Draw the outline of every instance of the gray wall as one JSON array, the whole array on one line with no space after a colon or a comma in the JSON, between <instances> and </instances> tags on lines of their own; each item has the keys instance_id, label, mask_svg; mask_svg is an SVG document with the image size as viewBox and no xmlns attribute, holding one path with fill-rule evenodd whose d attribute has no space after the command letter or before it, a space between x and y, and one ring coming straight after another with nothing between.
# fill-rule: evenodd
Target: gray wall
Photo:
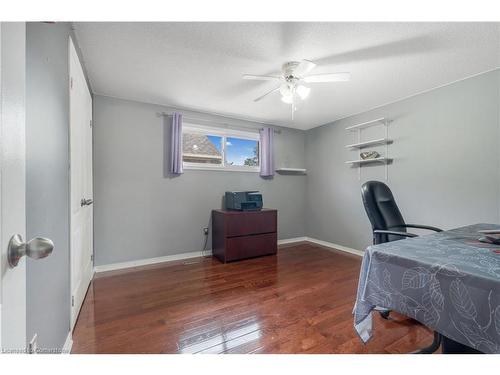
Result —
<instances>
[{"instance_id":1,"label":"gray wall","mask_svg":"<svg viewBox=\"0 0 500 375\"><path fill-rule=\"evenodd\" d=\"M27 259L27 335L28 341L37 332L39 348L54 349L61 349L69 332L70 318L69 225L69 123L68 40L71 26L67 23L48 24L44 23L27 23L26 68L26 182L27 239L40 236L51 238L55 245L53 253L47 258L40 260Z\"/></svg>"},{"instance_id":2,"label":"gray wall","mask_svg":"<svg viewBox=\"0 0 500 375\"><path fill-rule=\"evenodd\" d=\"M395 140L389 147L389 155L395 159L393 165L389 165L389 178L388 183L407 222L433 225L446 229L478 222L498 223L500 199L499 108L500 72L496 70L389 105L308 131L306 141L306 156L308 172L306 200L307 236L357 249L364 250L371 242L371 228L361 202L360 187L365 181L373 179L384 181L384 166L362 167L360 182L356 169L345 165L345 161L359 158L356 152L346 150L345 145L356 142L354 135L345 131L345 127L380 117L393 120L389 127L389 137ZM383 136L382 130L379 126L362 132L364 140Z\"/></svg>"},{"instance_id":3,"label":"gray wall","mask_svg":"<svg viewBox=\"0 0 500 375\"><path fill-rule=\"evenodd\" d=\"M209 225L211 209L221 207L221 198L225 190L259 190L263 193L265 206L279 209L279 239L305 236L304 212L306 176L285 176L277 175L271 180L261 179L257 173L241 172L223 172L188 170L180 177L170 178L163 177L164 122L156 113L162 111L171 113L174 109L159 106L99 96L94 96L94 222L95 264L100 265L202 250L204 242L202 228ZM305 167L304 132L290 129L281 129L281 134L276 134L276 166ZM196 118L216 120L238 127L262 127L261 124L184 111L186 115ZM209 237L208 250L212 246Z\"/></svg>"},{"instance_id":4,"label":"gray wall","mask_svg":"<svg viewBox=\"0 0 500 375\"><path fill-rule=\"evenodd\" d=\"M210 209L221 206L221 196L225 190L257 189L263 192L266 206L279 208L279 239L307 236L361 250L371 243L370 226L360 199L360 186L370 179L385 180L384 166L362 167L360 181L356 168L351 168L343 162L357 158L357 152L346 150L345 145L356 141L354 133L346 132L344 127L379 117L391 118L389 135L395 142L389 146L389 154L395 161L389 168L389 184L407 221L433 225L447 229L475 222L500 222L500 118L499 111L500 73L496 70L305 132L283 128L276 138L277 166L307 166L308 176L277 176L272 180L265 180L251 173L200 171L187 170L181 177L163 178L163 142L164 126L156 112L173 112L171 108L99 96L94 97L94 199L96 265L100 265L201 250L205 239L200 228L209 225ZM235 126L258 127L263 125L187 111L186 116L218 120ZM384 136L382 126L363 130L363 140Z\"/></svg>"}]
</instances>

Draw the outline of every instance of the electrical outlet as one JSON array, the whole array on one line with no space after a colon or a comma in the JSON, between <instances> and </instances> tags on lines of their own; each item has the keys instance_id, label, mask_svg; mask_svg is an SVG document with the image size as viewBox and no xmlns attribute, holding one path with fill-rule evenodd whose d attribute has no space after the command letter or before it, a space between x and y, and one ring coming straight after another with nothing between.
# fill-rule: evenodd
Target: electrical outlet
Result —
<instances>
[{"instance_id":1,"label":"electrical outlet","mask_svg":"<svg viewBox=\"0 0 500 375\"><path fill-rule=\"evenodd\" d=\"M37 334L35 334L32 339L29 343L28 348L28 354L36 354L38 349L37 348Z\"/></svg>"},{"instance_id":2,"label":"electrical outlet","mask_svg":"<svg viewBox=\"0 0 500 375\"><path fill-rule=\"evenodd\" d=\"M204 227L203 230L204 235L208 235L209 233L209 228L208 227Z\"/></svg>"}]
</instances>

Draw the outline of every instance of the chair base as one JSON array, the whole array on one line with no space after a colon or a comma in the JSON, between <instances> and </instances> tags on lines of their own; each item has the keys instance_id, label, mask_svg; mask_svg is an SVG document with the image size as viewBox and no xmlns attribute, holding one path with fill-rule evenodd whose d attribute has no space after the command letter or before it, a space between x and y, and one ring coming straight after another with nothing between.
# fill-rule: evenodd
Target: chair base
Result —
<instances>
[{"instance_id":1,"label":"chair base","mask_svg":"<svg viewBox=\"0 0 500 375\"><path fill-rule=\"evenodd\" d=\"M433 341L429 346L425 347L410 353L411 354L431 354L437 351L441 345L443 341L443 337L440 333L434 332L434 336ZM380 316L385 320L389 320L390 316L391 310L385 310L383 311L379 311ZM458 343L452 342L454 343L459 345ZM452 340L447 339L451 342ZM443 351L444 349L444 344L443 346Z\"/></svg>"},{"instance_id":2,"label":"chair base","mask_svg":"<svg viewBox=\"0 0 500 375\"><path fill-rule=\"evenodd\" d=\"M437 332L434 332L434 338L432 343L428 346L420 349L416 351L409 353L412 354L431 354L437 351L441 345L443 337L442 335Z\"/></svg>"},{"instance_id":3,"label":"chair base","mask_svg":"<svg viewBox=\"0 0 500 375\"><path fill-rule=\"evenodd\" d=\"M380 311L379 313L382 318L386 320L389 320L389 315L390 317L391 310L387 310L385 311Z\"/></svg>"}]
</instances>

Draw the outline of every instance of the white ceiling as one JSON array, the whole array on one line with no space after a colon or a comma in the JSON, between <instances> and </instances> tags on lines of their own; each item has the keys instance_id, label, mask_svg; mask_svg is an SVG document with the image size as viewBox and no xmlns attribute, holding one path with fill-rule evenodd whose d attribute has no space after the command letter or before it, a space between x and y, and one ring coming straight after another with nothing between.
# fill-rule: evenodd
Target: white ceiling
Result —
<instances>
[{"instance_id":1,"label":"white ceiling","mask_svg":"<svg viewBox=\"0 0 500 375\"><path fill-rule=\"evenodd\" d=\"M122 98L220 114L301 129L307 129L317 126L500 66L500 23L206 23L190 22L186 23L74 23L75 32L94 93ZM349 71L353 74L350 82L310 85L313 89L308 99L299 104L294 121L290 120L290 107L280 101L279 94L275 93L256 103L252 99L275 87L273 82L243 81L241 74L267 74L279 72L282 62L309 59L319 64L314 73Z\"/></svg>"}]
</instances>

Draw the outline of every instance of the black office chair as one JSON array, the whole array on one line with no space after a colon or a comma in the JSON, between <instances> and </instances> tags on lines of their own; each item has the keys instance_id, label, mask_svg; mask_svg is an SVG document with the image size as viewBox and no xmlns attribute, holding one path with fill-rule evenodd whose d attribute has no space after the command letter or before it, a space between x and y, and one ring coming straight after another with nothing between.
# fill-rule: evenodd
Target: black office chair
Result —
<instances>
[{"instance_id":1,"label":"black office chair","mask_svg":"<svg viewBox=\"0 0 500 375\"><path fill-rule=\"evenodd\" d=\"M406 224L399 210L389 187L384 183L377 181L369 181L362 185L362 196L365 209L372 226L373 236L373 244L377 244L394 241L410 237L417 237L417 235L406 231L407 228L425 229L440 232L443 230L432 226L412 224Z\"/></svg>"},{"instance_id":2,"label":"black office chair","mask_svg":"<svg viewBox=\"0 0 500 375\"><path fill-rule=\"evenodd\" d=\"M406 231L407 228L411 228L431 230L437 232L441 232L442 230L432 226L412 224L406 224L400 212L389 187L384 183L377 181L368 181L362 185L362 198L365 209L372 226L373 240L373 245L400 240L406 238L417 237L417 235ZM414 353L431 353L437 350L441 342L441 336L436 331L434 334L434 342L428 347L420 350ZM384 310L379 312L383 319L388 319L390 314L390 310Z\"/></svg>"}]
</instances>

